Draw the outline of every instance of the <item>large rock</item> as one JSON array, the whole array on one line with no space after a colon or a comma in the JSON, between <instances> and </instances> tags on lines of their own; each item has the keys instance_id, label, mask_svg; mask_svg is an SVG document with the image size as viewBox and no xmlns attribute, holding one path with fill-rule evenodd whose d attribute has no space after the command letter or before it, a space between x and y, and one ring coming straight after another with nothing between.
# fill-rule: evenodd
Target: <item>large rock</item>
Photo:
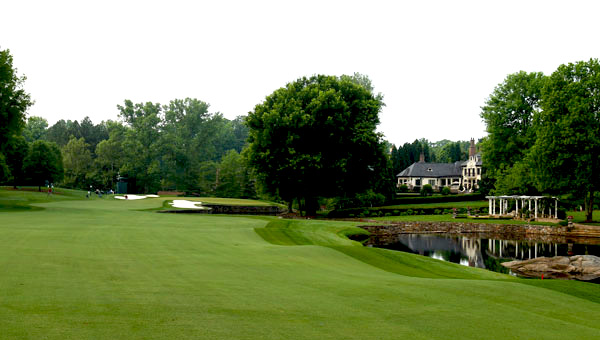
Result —
<instances>
[{"instance_id":1,"label":"large rock","mask_svg":"<svg viewBox=\"0 0 600 340\"><path fill-rule=\"evenodd\" d=\"M520 261L519 260L501 263L503 266L510 269L519 276L530 277L540 277L543 275L547 278L574 279L587 281L600 278L600 257L589 255L578 255L570 257L562 256L558 256L549 258L543 257Z\"/></svg>"}]
</instances>

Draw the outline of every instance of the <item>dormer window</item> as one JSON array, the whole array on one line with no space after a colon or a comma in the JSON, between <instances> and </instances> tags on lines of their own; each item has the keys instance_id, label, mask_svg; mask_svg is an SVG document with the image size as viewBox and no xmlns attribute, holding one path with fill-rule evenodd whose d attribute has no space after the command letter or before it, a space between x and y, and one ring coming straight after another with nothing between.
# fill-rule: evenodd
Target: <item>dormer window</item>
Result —
<instances>
[{"instance_id":1,"label":"dormer window","mask_svg":"<svg viewBox=\"0 0 600 340\"><path fill-rule=\"evenodd\" d=\"M432 172L432 169L430 168L427 169L428 172Z\"/></svg>"}]
</instances>

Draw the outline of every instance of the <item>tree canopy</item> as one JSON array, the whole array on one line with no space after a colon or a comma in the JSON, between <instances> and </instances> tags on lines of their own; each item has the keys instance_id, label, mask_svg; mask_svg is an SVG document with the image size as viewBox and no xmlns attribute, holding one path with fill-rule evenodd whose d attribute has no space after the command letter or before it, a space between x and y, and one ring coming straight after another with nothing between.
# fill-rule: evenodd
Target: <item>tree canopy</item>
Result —
<instances>
[{"instance_id":1,"label":"tree canopy","mask_svg":"<svg viewBox=\"0 0 600 340\"><path fill-rule=\"evenodd\" d=\"M559 66L550 76L544 76L540 73L529 73L521 72L510 75L494 91L482 109L481 115L485 120L489 134L484 143L483 161L495 183L496 194L529 194L533 193L558 194L568 194L577 199L584 199L587 211L587 219L591 221L595 193L599 191L600 153L600 68L597 58Z\"/></svg>"},{"instance_id":2,"label":"tree canopy","mask_svg":"<svg viewBox=\"0 0 600 340\"><path fill-rule=\"evenodd\" d=\"M7 163L6 156L6 151L12 143L14 139L18 137L25 124L25 115L26 111L33 103L28 93L22 88L26 77L17 75L17 69L13 67L13 58L9 50L0 50L0 172L0 180L4 180L11 178L10 167Z\"/></svg>"},{"instance_id":3,"label":"tree canopy","mask_svg":"<svg viewBox=\"0 0 600 340\"><path fill-rule=\"evenodd\" d=\"M268 193L279 196L290 204L296 199L308 214L315 214L317 197L351 196L375 185L376 174L387 170L388 166L381 138L375 130L379 122L378 115L383 105L382 98L373 94L372 89L363 86L364 79L355 82L354 77L340 77L319 75L308 78L303 77L272 93L247 116L249 131L249 161L256 171L261 184Z\"/></svg>"},{"instance_id":4,"label":"tree canopy","mask_svg":"<svg viewBox=\"0 0 600 340\"><path fill-rule=\"evenodd\" d=\"M538 72L531 73L521 72L508 75L504 81L496 87L482 108L481 116L486 124L488 135L483 141L482 156L485 161L486 175L494 180L521 178L525 171L518 174L510 174L515 164L523 161L536 139L534 124L534 119L541 109L540 102L542 95L542 91L546 78L543 74ZM506 183L498 184L510 191L512 186L516 190L523 190L532 191L531 181L521 180L518 184L511 180ZM515 171L520 171L525 166L514 167ZM507 194L512 192L503 192Z\"/></svg>"},{"instance_id":5,"label":"tree canopy","mask_svg":"<svg viewBox=\"0 0 600 340\"><path fill-rule=\"evenodd\" d=\"M64 175L63 161L60 149L55 143L39 140L32 143L29 149L29 151L23 162L24 171L27 175L29 183L40 187L46 183L56 183L62 180Z\"/></svg>"},{"instance_id":6,"label":"tree canopy","mask_svg":"<svg viewBox=\"0 0 600 340\"><path fill-rule=\"evenodd\" d=\"M594 193L600 189L600 64L596 58L560 66L549 78L543 92L542 111L539 116L535 145L530 152L535 168L534 174L540 190L553 193L568 192L585 199L587 211L587 220L591 221L594 202Z\"/></svg>"}]
</instances>

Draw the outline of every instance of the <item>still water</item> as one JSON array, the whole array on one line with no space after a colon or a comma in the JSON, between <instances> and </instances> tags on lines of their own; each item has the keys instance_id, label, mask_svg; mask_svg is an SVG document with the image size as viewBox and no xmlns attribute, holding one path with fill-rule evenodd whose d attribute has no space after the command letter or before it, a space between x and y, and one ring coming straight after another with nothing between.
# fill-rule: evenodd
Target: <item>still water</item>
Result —
<instances>
[{"instance_id":1,"label":"still water","mask_svg":"<svg viewBox=\"0 0 600 340\"><path fill-rule=\"evenodd\" d=\"M559 239L553 240L536 240L500 239L496 235L476 234L461 235L453 234L400 234L392 241L388 241L384 244L374 239L368 241L367 245L383 248L414 253L467 266L482 268L504 273L510 273L508 269L500 265L501 262L516 260L522 260L540 257L583 255L591 255L600 256L600 239L594 238Z\"/></svg>"}]
</instances>

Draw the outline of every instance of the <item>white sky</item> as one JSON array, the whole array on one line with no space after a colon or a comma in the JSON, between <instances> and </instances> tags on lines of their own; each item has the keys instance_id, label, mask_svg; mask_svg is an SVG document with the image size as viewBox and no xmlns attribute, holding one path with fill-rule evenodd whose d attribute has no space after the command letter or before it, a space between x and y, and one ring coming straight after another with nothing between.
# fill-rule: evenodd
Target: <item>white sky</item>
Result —
<instances>
[{"instance_id":1,"label":"white sky","mask_svg":"<svg viewBox=\"0 0 600 340\"><path fill-rule=\"evenodd\" d=\"M118 117L117 105L130 98L133 102L151 101L166 104L172 99L191 97L210 103L212 112L221 112L228 118L244 115L276 89L302 76L317 74L341 75L359 72L370 77L377 92L384 94L386 106L380 116L380 130L389 141L398 145L419 138L461 140L485 136L485 127L479 116L480 108L489 94L508 74L520 71L552 73L560 64L598 58L600 53L598 16L600 1L376 1L312 1L215 1L54 1L0 0L0 49L10 49L19 73L27 76L25 87L36 102L28 114L45 117L51 125L60 119L80 120L89 115L94 123Z\"/></svg>"}]
</instances>

